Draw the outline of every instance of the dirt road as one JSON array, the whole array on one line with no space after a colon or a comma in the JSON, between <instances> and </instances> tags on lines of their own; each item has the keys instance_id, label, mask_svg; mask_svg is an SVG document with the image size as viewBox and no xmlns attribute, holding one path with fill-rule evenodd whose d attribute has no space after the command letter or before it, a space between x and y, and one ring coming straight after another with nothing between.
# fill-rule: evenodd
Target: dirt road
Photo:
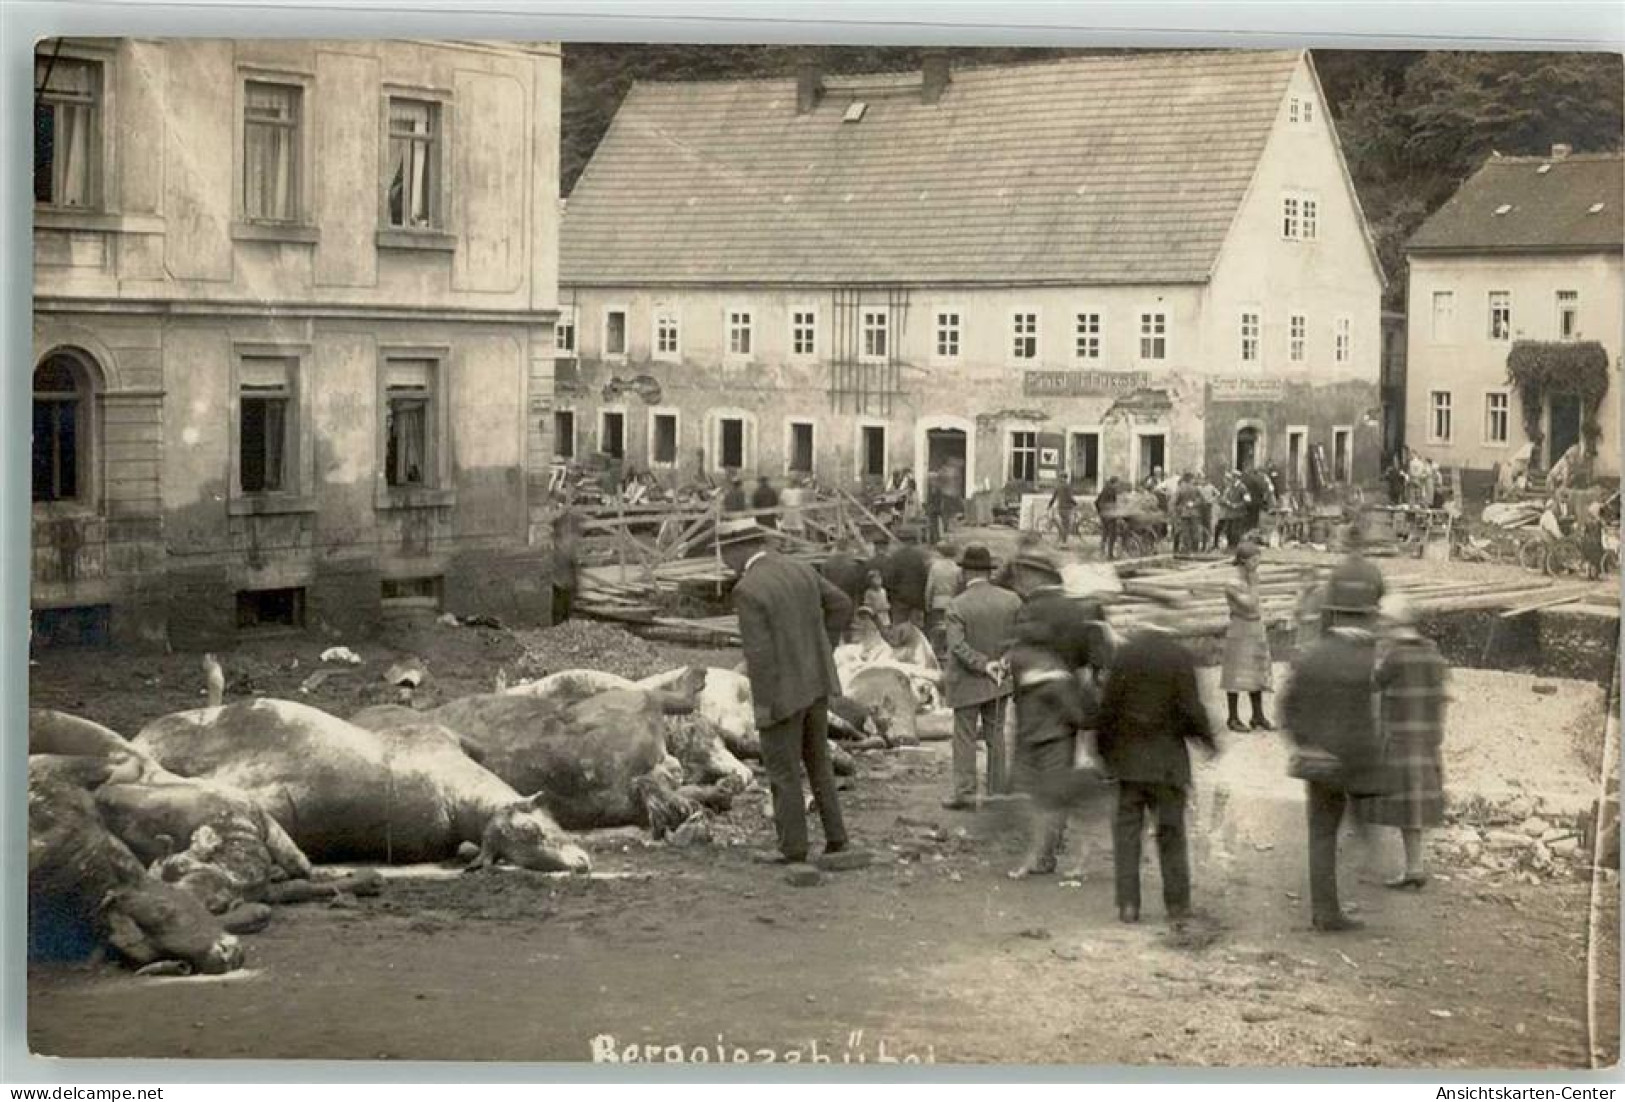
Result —
<instances>
[{"instance_id":1,"label":"dirt road","mask_svg":"<svg viewBox=\"0 0 1625 1102\"><path fill-rule=\"evenodd\" d=\"M1345 889L1368 930L1330 938L1307 930L1302 794L1283 775L1279 736L1230 736L1221 758L1200 768L1191 824L1199 923L1182 939L1162 925L1154 858L1146 867L1146 922L1118 924L1112 897L1106 794L1076 814L1070 846L1082 882L1006 880L1019 848L1019 811L1008 804L965 815L939 809L948 781L945 745L869 756L844 796L854 831L879 857L876 866L796 889L747 855L769 835L760 800L733 812L722 844L681 850L645 845L621 833L593 840L599 873L584 881L510 871L398 881L354 909L289 908L249 944L251 972L221 980L147 980L109 968L39 964L30 969L29 1038L34 1051L59 1055L573 1061L605 1056L707 1059L1018 1061L1102 1064L1588 1067L1587 938L1591 885L1575 875L1532 884L1446 865L1422 894L1393 894L1379 884L1394 859L1392 839L1347 845ZM1606 948L1596 966L1605 1021L1618 1021L1617 881L1602 890ZM1564 732L1533 732L1524 759L1573 755ZM1617 1059L1618 1033L1610 1026L1596 1038L1601 1062ZM1597 692L1573 682L1555 700Z\"/></svg>"}]
</instances>

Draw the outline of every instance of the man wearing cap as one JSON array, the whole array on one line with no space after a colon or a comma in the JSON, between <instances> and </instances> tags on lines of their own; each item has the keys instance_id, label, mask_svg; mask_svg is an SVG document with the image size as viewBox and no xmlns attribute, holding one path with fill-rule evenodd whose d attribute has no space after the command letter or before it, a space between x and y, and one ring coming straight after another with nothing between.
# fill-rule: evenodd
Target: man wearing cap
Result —
<instances>
[{"instance_id":1,"label":"man wearing cap","mask_svg":"<svg viewBox=\"0 0 1625 1102\"><path fill-rule=\"evenodd\" d=\"M1364 625L1369 623L1385 593L1383 578L1378 568L1363 556L1364 540L1363 526L1357 517L1346 529L1344 540L1346 555L1332 570L1327 582L1323 607L1328 612L1334 614L1331 623L1337 623L1339 618L1351 618L1358 624Z\"/></svg>"},{"instance_id":2,"label":"man wearing cap","mask_svg":"<svg viewBox=\"0 0 1625 1102\"><path fill-rule=\"evenodd\" d=\"M953 754L953 793L943 806L949 809L974 809L977 793L976 744L979 739L987 745L987 793L1000 794L1007 790L1008 780L1004 735L1005 701L1009 692L999 659L1012 638L1021 600L1015 593L992 584L993 559L985 545L968 545L959 565L966 583L963 591L950 601L945 615L945 641L947 656L944 673L947 702L954 711Z\"/></svg>"},{"instance_id":3,"label":"man wearing cap","mask_svg":"<svg viewBox=\"0 0 1625 1102\"><path fill-rule=\"evenodd\" d=\"M738 577L731 596L738 620L764 765L769 775L780 862L801 863L808 858L808 838L801 778L803 765L821 818L826 854L838 853L848 846L830 760L827 731L829 698L839 694L839 685L826 632L828 622L851 619L852 607L848 597L807 565L766 549L766 530L750 518L724 521L719 527L722 557Z\"/></svg>"},{"instance_id":4,"label":"man wearing cap","mask_svg":"<svg viewBox=\"0 0 1625 1102\"><path fill-rule=\"evenodd\" d=\"M1024 599L1017 621L1041 620L1049 626L1049 637L1058 656L1069 670L1076 672L1086 669L1097 678L1105 669L1104 616L1099 601L1092 595L1067 596L1060 566L1046 555L1030 553L1013 560L1012 571L1016 590Z\"/></svg>"}]
</instances>

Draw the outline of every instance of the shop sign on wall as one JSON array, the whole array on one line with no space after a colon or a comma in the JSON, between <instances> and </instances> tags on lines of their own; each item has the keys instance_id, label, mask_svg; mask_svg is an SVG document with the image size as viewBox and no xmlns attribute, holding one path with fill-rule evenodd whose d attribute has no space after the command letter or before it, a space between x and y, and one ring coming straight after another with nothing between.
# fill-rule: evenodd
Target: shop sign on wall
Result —
<instances>
[{"instance_id":1,"label":"shop sign on wall","mask_svg":"<svg viewBox=\"0 0 1625 1102\"><path fill-rule=\"evenodd\" d=\"M1076 371L1028 371L1024 373L1024 394L1030 396L1076 396L1126 394L1150 384L1150 373L1143 371L1120 371L1080 370Z\"/></svg>"},{"instance_id":2,"label":"shop sign on wall","mask_svg":"<svg viewBox=\"0 0 1625 1102\"><path fill-rule=\"evenodd\" d=\"M1285 397L1285 384L1283 380L1248 376L1218 376L1209 380L1210 400L1221 402L1279 402Z\"/></svg>"}]
</instances>

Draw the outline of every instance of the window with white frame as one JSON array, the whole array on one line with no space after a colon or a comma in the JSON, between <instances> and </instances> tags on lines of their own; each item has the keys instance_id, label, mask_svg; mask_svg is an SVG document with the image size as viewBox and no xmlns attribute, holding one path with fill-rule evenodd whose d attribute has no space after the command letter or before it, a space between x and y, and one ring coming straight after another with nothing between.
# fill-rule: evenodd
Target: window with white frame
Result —
<instances>
[{"instance_id":1,"label":"window with white frame","mask_svg":"<svg viewBox=\"0 0 1625 1102\"><path fill-rule=\"evenodd\" d=\"M1352 322L1348 316L1340 316L1334 322L1334 362L1344 364L1350 362L1352 351Z\"/></svg>"},{"instance_id":2,"label":"window with white frame","mask_svg":"<svg viewBox=\"0 0 1625 1102\"><path fill-rule=\"evenodd\" d=\"M887 430L885 425L877 424L860 426L860 468L863 477L870 480L885 478L887 473L886 459L887 455Z\"/></svg>"},{"instance_id":3,"label":"window with white frame","mask_svg":"<svg viewBox=\"0 0 1625 1102\"><path fill-rule=\"evenodd\" d=\"M1094 360L1099 358L1101 353L1101 315L1097 312L1075 312L1074 357L1081 360Z\"/></svg>"},{"instance_id":4,"label":"window with white frame","mask_svg":"<svg viewBox=\"0 0 1625 1102\"><path fill-rule=\"evenodd\" d=\"M1282 197L1282 235L1284 239L1310 241L1318 238L1318 200L1316 196L1300 192L1285 192Z\"/></svg>"},{"instance_id":5,"label":"window with white frame","mask_svg":"<svg viewBox=\"0 0 1625 1102\"><path fill-rule=\"evenodd\" d=\"M1484 439L1486 444L1498 445L1507 444L1509 437L1510 397L1508 390L1493 390L1486 393Z\"/></svg>"},{"instance_id":6,"label":"window with white frame","mask_svg":"<svg viewBox=\"0 0 1625 1102\"><path fill-rule=\"evenodd\" d=\"M625 457L625 442L626 416L623 410L601 410L599 417L599 450L602 454L618 459Z\"/></svg>"},{"instance_id":7,"label":"window with white frame","mask_svg":"<svg viewBox=\"0 0 1625 1102\"><path fill-rule=\"evenodd\" d=\"M1260 351L1260 332L1261 328L1260 315L1257 311L1243 311L1240 316L1240 360L1245 363L1258 363Z\"/></svg>"},{"instance_id":8,"label":"window with white frame","mask_svg":"<svg viewBox=\"0 0 1625 1102\"><path fill-rule=\"evenodd\" d=\"M432 101L392 96L388 98L389 160L386 209L389 225L396 228L427 229L438 228L442 222L438 192L441 176L440 104Z\"/></svg>"},{"instance_id":9,"label":"window with white frame","mask_svg":"<svg viewBox=\"0 0 1625 1102\"><path fill-rule=\"evenodd\" d=\"M1292 314L1289 318L1289 360L1294 363L1303 363L1306 359L1307 323L1306 314Z\"/></svg>"},{"instance_id":10,"label":"window with white frame","mask_svg":"<svg viewBox=\"0 0 1625 1102\"><path fill-rule=\"evenodd\" d=\"M656 360L677 360L680 354L680 328L678 312L674 306L657 306L654 312L653 353Z\"/></svg>"},{"instance_id":11,"label":"window with white frame","mask_svg":"<svg viewBox=\"0 0 1625 1102\"><path fill-rule=\"evenodd\" d=\"M1510 291L1491 291L1488 296L1489 310L1489 338L1493 340L1510 340L1512 335L1511 316L1512 305Z\"/></svg>"},{"instance_id":12,"label":"window with white frame","mask_svg":"<svg viewBox=\"0 0 1625 1102\"><path fill-rule=\"evenodd\" d=\"M245 495L277 493L294 489L296 404L294 392L299 361L295 357L254 356L242 358L239 364L238 457L238 492Z\"/></svg>"},{"instance_id":13,"label":"window with white frame","mask_svg":"<svg viewBox=\"0 0 1625 1102\"><path fill-rule=\"evenodd\" d=\"M1453 342L1455 335L1455 296L1453 291L1445 290L1435 290L1432 294L1431 339L1434 344L1445 344Z\"/></svg>"},{"instance_id":14,"label":"window with white frame","mask_svg":"<svg viewBox=\"0 0 1625 1102\"><path fill-rule=\"evenodd\" d=\"M1038 359L1038 314L1034 311L1016 311L1011 316L1011 359L1018 361L1030 361Z\"/></svg>"},{"instance_id":15,"label":"window with white frame","mask_svg":"<svg viewBox=\"0 0 1625 1102\"><path fill-rule=\"evenodd\" d=\"M940 361L959 359L962 334L961 312L956 308L942 308L935 311L933 342L934 357Z\"/></svg>"},{"instance_id":16,"label":"window with white frame","mask_svg":"<svg viewBox=\"0 0 1625 1102\"><path fill-rule=\"evenodd\" d=\"M1559 340L1572 341L1579 337L1579 299L1578 292L1571 290L1560 290L1556 292L1557 324Z\"/></svg>"},{"instance_id":17,"label":"window with white frame","mask_svg":"<svg viewBox=\"0 0 1625 1102\"><path fill-rule=\"evenodd\" d=\"M1140 313L1140 326L1139 359L1144 360L1162 360L1166 358L1166 316L1163 312L1154 311Z\"/></svg>"},{"instance_id":18,"label":"window with white frame","mask_svg":"<svg viewBox=\"0 0 1625 1102\"><path fill-rule=\"evenodd\" d=\"M575 414L573 410L560 409L553 412L553 453L556 458L563 460L572 460L575 456Z\"/></svg>"},{"instance_id":19,"label":"window with white frame","mask_svg":"<svg viewBox=\"0 0 1625 1102\"><path fill-rule=\"evenodd\" d=\"M1435 443L1450 443L1452 439L1452 392L1436 390L1430 392L1429 405L1430 412L1429 431L1429 441Z\"/></svg>"},{"instance_id":20,"label":"window with white frame","mask_svg":"<svg viewBox=\"0 0 1625 1102\"><path fill-rule=\"evenodd\" d=\"M37 502L69 501L87 496L84 483L92 468L89 443L93 394L86 370L78 355L60 351L46 358L33 374L32 433L32 501Z\"/></svg>"},{"instance_id":21,"label":"window with white frame","mask_svg":"<svg viewBox=\"0 0 1625 1102\"><path fill-rule=\"evenodd\" d=\"M439 443L436 438L438 422L435 398L439 363L433 359L391 359L384 362L384 386L385 482L390 487L433 487L436 483L436 461Z\"/></svg>"},{"instance_id":22,"label":"window with white frame","mask_svg":"<svg viewBox=\"0 0 1625 1102\"><path fill-rule=\"evenodd\" d=\"M35 56L34 141L34 201L42 206L79 209L92 208L99 204L99 188L103 71L101 63L51 53Z\"/></svg>"},{"instance_id":23,"label":"window with white frame","mask_svg":"<svg viewBox=\"0 0 1625 1102\"><path fill-rule=\"evenodd\" d=\"M798 359L813 359L817 353L816 333L817 327L817 315L815 310L809 307L793 309L791 315L791 356Z\"/></svg>"},{"instance_id":24,"label":"window with white frame","mask_svg":"<svg viewBox=\"0 0 1625 1102\"><path fill-rule=\"evenodd\" d=\"M243 215L251 221L274 222L291 222L300 219L299 199L302 168L301 162L302 87L295 84L250 80L244 86L243 152Z\"/></svg>"},{"instance_id":25,"label":"window with white frame","mask_svg":"<svg viewBox=\"0 0 1625 1102\"><path fill-rule=\"evenodd\" d=\"M622 307L612 307L605 310L603 324L603 356L610 358L623 358L627 355L628 343L628 329L627 325L628 311Z\"/></svg>"},{"instance_id":26,"label":"window with white frame","mask_svg":"<svg viewBox=\"0 0 1625 1102\"><path fill-rule=\"evenodd\" d=\"M861 359L868 362L885 362L889 355L889 312L885 309L867 309L862 312L861 336L862 340L862 350Z\"/></svg>"},{"instance_id":27,"label":"window with white frame","mask_svg":"<svg viewBox=\"0 0 1625 1102\"><path fill-rule=\"evenodd\" d=\"M727 311L727 353L729 357L743 359L753 356L754 341L753 336L753 314L749 309L734 308Z\"/></svg>"},{"instance_id":28,"label":"window with white frame","mask_svg":"<svg viewBox=\"0 0 1625 1102\"><path fill-rule=\"evenodd\" d=\"M1033 431L1012 431L1009 438L1009 477L1011 481L1023 483L1033 483L1037 482L1038 456L1037 433Z\"/></svg>"},{"instance_id":29,"label":"window with white frame","mask_svg":"<svg viewBox=\"0 0 1625 1102\"><path fill-rule=\"evenodd\" d=\"M559 314L554 327L554 340L556 353L561 356L574 356L576 352L576 332L577 314L574 305L559 306Z\"/></svg>"},{"instance_id":30,"label":"window with white frame","mask_svg":"<svg viewBox=\"0 0 1625 1102\"><path fill-rule=\"evenodd\" d=\"M815 424L810 421L790 421L788 430L789 435L786 466L788 473L809 475L813 473L814 456Z\"/></svg>"}]
</instances>

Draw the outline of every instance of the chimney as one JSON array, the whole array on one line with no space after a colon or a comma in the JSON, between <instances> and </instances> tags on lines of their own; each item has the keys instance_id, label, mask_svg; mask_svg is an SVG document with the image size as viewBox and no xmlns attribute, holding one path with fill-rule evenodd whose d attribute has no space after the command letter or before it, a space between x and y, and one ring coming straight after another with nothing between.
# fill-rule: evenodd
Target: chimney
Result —
<instances>
[{"instance_id":1,"label":"chimney","mask_svg":"<svg viewBox=\"0 0 1625 1102\"><path fill-rule=\"evenodd\" d=\"M815 109L823 93L822 73L816 62L804 59L797 67L797 115L803 115L809 113Z\"/></svg>"},{"instance_id":2,"label":"chimney","mask_svg":"<svg viewBox=\"0 0 1625 1102\"><path fill-rule=\"evenodd\" d=\"M1555 161L1559 161L1568 157L1572 152L1572 145L1565 143L1557 143L1552 145L1551 150L1551 159Z\"/></svg>"},{"instance_id":3,"label":"chimney","mask_svg":"<svg viewBox=\"0 0 1625 1102\"><path fill-rule=\"evenodd\" d=\"M951 78L949 56L945 50L931 49L924 52L922 56L922 82L921 99L924 104L933 105L939 102Z\"/></svg>"}]
</instances>

